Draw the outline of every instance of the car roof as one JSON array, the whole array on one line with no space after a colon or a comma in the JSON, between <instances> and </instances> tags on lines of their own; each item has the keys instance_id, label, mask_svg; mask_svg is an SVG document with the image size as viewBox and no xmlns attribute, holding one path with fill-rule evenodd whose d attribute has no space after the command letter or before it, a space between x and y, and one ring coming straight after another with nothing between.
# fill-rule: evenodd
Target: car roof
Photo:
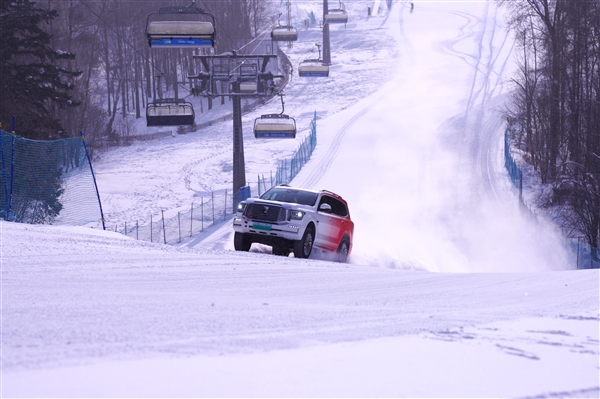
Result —
<instances>
[{"instance_id":1,"label":"car roof","mask_svg":"<svg viewBox=\"0 0 600 399\"><path fill-rule=\"evenodd\" d=\"M343 198L339 195L328 190L323 190L325 189L319 190L315 190L296 187L293 187L289 185L285 184L281 184L272 188L287 188L295 190L299 190L303 191L310 192L317 194L327 194L343 200Z\"/></svg>"}]
</instances>

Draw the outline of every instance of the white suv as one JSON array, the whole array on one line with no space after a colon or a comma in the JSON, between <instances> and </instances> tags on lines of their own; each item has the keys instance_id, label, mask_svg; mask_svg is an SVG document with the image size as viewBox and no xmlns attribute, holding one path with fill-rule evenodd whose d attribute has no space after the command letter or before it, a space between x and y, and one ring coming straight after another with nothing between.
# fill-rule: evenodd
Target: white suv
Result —
<instances>
[{"instance_id":1,"label":"white suv","mask_svg":"<svg viewBox=\"0 0 600 399\"><path fill-rule=\"evenodd\" d=\"M295 188L285 185L280 185L270 189L259 198L250 198L240 203L233 220L234 236L234 246L237 251L249 251L253 242L272 246L274 255L288 256L292 251L297 258L308 258L314 246L323 251L334 253L336 260L345 262L351 251L354 225L351 219L346 201L336 194L325 190L317 191Z\"/></svg>"}]
</instances>

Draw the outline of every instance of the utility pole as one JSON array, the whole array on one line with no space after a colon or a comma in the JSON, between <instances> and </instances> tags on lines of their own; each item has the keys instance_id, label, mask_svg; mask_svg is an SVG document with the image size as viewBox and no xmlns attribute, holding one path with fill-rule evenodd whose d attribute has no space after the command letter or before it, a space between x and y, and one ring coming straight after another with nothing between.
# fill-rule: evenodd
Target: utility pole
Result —
<instances>
[{"instance_id":1,"label":"utility pole","mask_svg":"<svg viewBox=\"0 0 600 399\"><path fill-rule=\"evenodd\" d=\"M329 24L326 19L326 16L329 10L328 5L328 0L323 0L323 63L327 65L331 64L330 36L329 31Z\"/></svg>"}]
</instances>

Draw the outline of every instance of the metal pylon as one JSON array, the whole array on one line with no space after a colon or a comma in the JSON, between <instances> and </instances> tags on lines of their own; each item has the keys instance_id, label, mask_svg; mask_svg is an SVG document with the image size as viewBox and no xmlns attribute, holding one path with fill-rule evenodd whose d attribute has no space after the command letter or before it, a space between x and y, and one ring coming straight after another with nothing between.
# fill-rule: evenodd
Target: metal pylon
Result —
<instances>
[{"instance_id":1,"label":"metal pylon","mask_svg":"<svg viewBox=\"0 0 600 399\"><path fill-rule=\"evenodd\" d=\"M327 0L323 0L323 63L330 65L331 63L330 37L329 30L329 23L326 22L326 15L329 9Z\"/></svg>"},{"instance_id":2,"label":"metal pylon","mask_svg":"<svg viewBox=\"0 0 600 399\"><path fill-rule=\"evenodd\" d=\"M245 164L244 153L243 136L242 117L241 96L232 96L233 108L233 191L234 195L233 204L235 210L240 198L236 198L236 194L240 192L240 189L246 185L245 172ZM240 89L240 82L232 82L233 93L239 93Z\"/></svg>"}]
</instances>

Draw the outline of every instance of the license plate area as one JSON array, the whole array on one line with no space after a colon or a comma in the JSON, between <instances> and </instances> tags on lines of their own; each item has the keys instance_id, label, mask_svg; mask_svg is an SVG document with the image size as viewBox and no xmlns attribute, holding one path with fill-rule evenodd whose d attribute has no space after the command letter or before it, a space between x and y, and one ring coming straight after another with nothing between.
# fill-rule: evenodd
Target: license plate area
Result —
<instances>
[{"instance_id":1,"label":"license plate area","mask_svg":"<svg viewBox=\"0 0 600 399\"><path fill-rule=\"evenodd\" d=\"M252 226L253 229L258 230L267 231L271 231L272 226L268 224L258 223L253 223Z\"/></svg>"}]
</instances>

